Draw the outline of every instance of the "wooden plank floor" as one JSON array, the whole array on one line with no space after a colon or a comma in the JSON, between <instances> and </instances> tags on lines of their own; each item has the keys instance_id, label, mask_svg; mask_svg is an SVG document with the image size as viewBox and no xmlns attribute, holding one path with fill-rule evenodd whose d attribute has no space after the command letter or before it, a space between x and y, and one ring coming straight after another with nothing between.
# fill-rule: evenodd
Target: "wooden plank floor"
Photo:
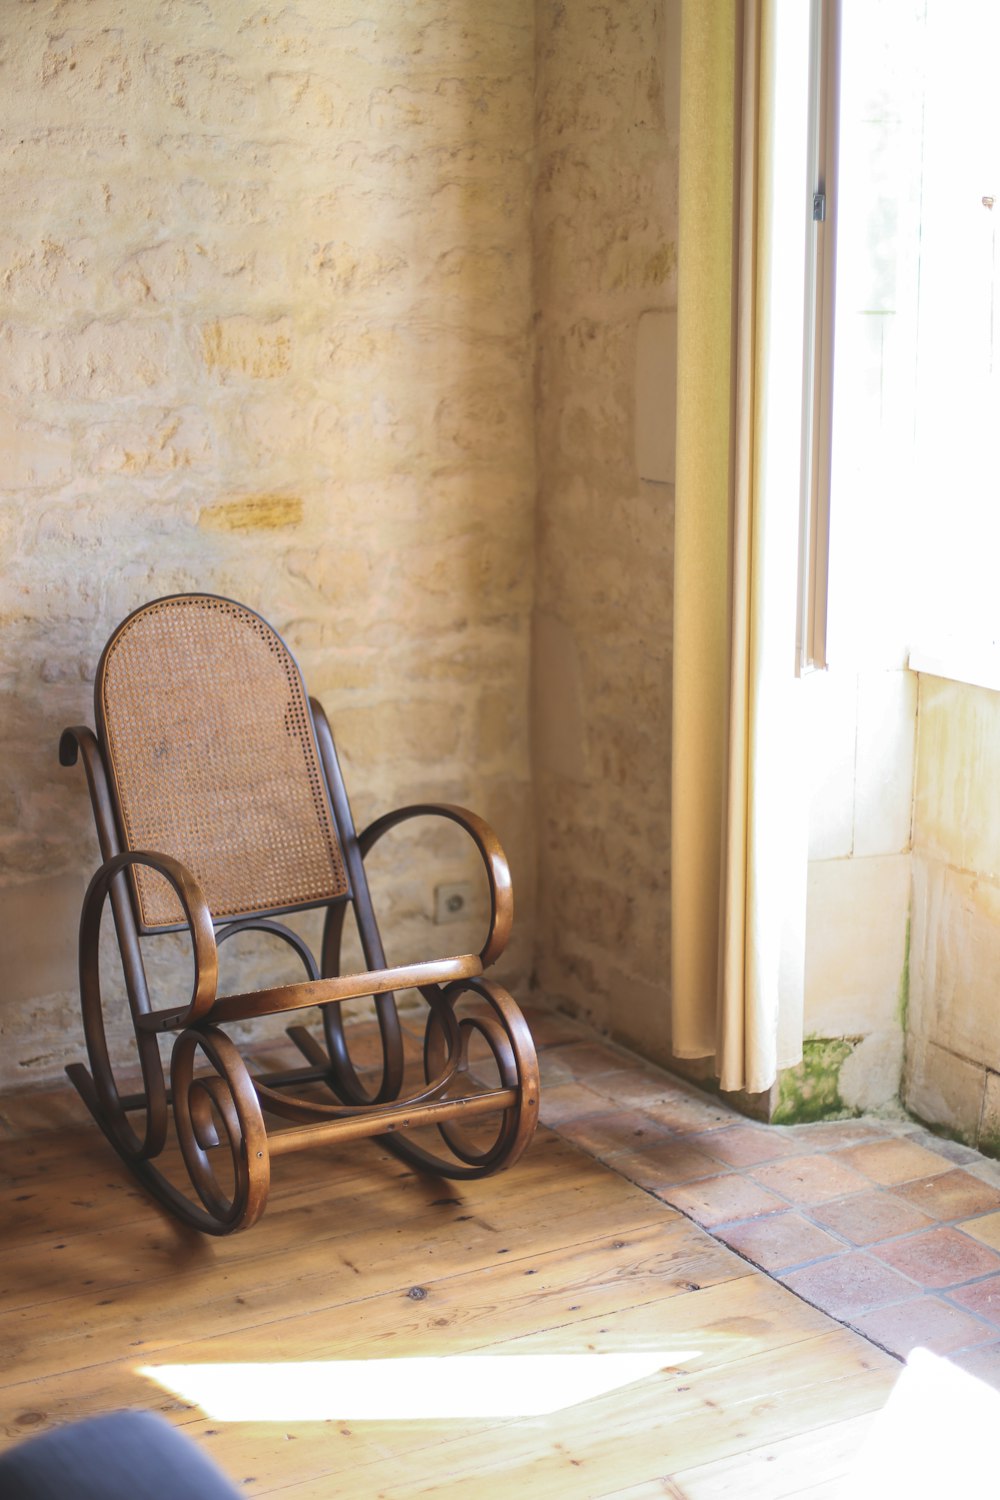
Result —
<instances>
[{"instance_id":1,"label":"wooden plank floor","mask_svg":"<svg viewBox=\"0 0 1000 1500\"><path fill-rule=\"evenodd\" d=\"M534 1497L761 1496L832 1496L900 1370L893 1360L765 1276L669 1207L544 1129L521 1164L493 1180L463 1186L420 1177L370 1142L351 1157L322 1150L277 1161L269 1209L253 1231L217 1242L177 1228L136 1188L70 1095L21 1111L20 1134L0 1141L0 1403L2 1446L85 1414L138 1406L158 1410L196 1439L249 1494L297 1497L509 1496L516 1487Z\"/></svg>"}]
</instances>

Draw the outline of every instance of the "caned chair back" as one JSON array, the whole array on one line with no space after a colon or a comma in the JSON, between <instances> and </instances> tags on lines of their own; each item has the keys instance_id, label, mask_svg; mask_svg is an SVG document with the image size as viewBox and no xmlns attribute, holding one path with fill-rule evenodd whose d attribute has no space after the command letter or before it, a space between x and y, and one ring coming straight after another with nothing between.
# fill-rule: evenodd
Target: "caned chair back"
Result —
<instances>
[{"instance_id":1,"label":"caned chair back","mask_svg":"<svg viewBox=\"0 0 1000 1500\"><path fill-rule=\"evenodd\" d=\"M215 921L314 906L347 894L348 883L304 686L297 665L281 639L261 617L242 605L208 594L190 594L159 599L134 612L114 633L101 658L95 689L97 720L105 753L123 848L170 854L187 866L200 884ZM182 923L181 907L166 881L146 868L135 874L133 892L141 926L161 930Z\"/></svg>"}]
</instances>

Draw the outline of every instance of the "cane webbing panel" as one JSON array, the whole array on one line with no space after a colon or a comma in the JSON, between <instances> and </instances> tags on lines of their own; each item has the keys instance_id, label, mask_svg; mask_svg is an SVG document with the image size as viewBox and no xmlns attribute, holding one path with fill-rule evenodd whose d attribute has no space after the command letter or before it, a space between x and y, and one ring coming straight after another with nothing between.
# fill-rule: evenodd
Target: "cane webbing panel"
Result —
<instances>
[{"instance_id":1,"label":"cane webbing panel","mask_svg":"<svg viewBox=\"0 0 1000 1500\"><path fill-rule=\"evenodd\" d=\"M343 895L347 889L339 842L332 822L305 692L299 671L282 641L258 615L234 602L206 595L185 595L154 602L127 619L108 645L96 686L98 717L103 729L125 848L168 853L188 867L200 884L214 919L307 905ZM140 918L145 927L171 926L184 920L172 888L154 872L138 869L134 878Z\"/></svg>"}]
</instances>

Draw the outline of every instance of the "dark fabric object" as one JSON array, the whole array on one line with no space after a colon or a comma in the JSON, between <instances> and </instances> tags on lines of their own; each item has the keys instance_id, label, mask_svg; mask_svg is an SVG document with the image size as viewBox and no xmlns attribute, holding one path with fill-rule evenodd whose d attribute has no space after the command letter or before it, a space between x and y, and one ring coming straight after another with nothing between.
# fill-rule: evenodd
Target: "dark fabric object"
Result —
<instances>
[{"instance_id":1,"label":"dark fabric object","mask_svg":"<svg viewBox=\"0 0 1000 1500\"><path fill-rule=\"evenodd\" d=\"M0 1500L233 1500L239 1493L188 1437L172 1428L165 1420L146 1412L121 1412L58 1428L27 1441L0 1455Z\"/></svg>"}]
</instances>

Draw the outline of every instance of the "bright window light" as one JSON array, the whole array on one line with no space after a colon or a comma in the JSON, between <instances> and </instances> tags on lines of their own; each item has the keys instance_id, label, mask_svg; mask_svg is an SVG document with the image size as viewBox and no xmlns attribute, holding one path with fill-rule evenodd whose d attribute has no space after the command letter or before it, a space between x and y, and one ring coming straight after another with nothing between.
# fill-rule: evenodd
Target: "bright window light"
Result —
<instances>
[{"instance_id":1,"label":"bright window light","mask_svg":"<svg viewBox=\"0 0 1000 1500\"><path fill-rule=\"evenodd\" d=\"M959 1497L987 1496L996 1493L996 1452L995 1435L1000 1417L1000 1393L943 1358L918 1347L912 1353L884 1409L875 1416L866 1439L839 1494L841 1500L884 1500L890 1496L905 1496L909 1500L935 1500L948 1495Z\"/></svg>"},{"instance_id":2,"label":"bright window light","mask_svg":"<svg viewBox=\"0 0 1000 1500\"><path fill-rule=\"evenodd\" d=\"M1000 49L1000 7L995 0L843 0L831 544L831 658L835 664L903 666L907 648L983 647L1000 640L995 561L1000 543L1000 477L993 438L1000 401L1000 97L994 72Z\"/></svg>"},{"instance_id":3,"label":"bright window light","mask_svg":"<svg viewBox=\"0 0 1000 1500\"><path fill-rule=\"evenodd\" d=\"M697 1350L676 1349L638 1353L445 1356L391 1359L141 1366L137 1372L186 1401L197 1404L211 1420L223 1422L386 1421L524 1417L548 1415L620 1389L697 1357Z\"/></svg>"}]
</instances>

